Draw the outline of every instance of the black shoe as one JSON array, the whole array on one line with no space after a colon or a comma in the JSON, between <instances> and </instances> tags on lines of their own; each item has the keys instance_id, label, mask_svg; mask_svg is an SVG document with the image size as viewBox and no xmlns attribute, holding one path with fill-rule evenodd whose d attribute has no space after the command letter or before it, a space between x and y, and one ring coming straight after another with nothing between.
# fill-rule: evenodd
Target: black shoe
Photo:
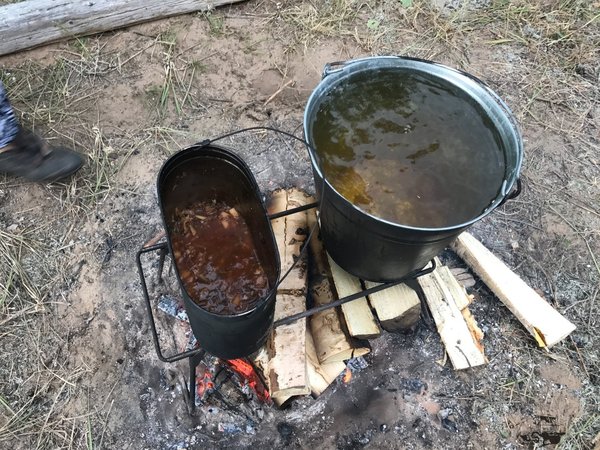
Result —
<instances>
[{"instance_id":1,"label":"black shoe","mask_svg":"<svg viewBox=\"0 0 600 450\"><path fill-rule=\"evenodd\" d=\"M81 155L64 147L50 147L38 136L22 129L8 149L0 153L0 173L23 177L29 180L39 182L51 182L63 179L77 171L83 165L83 159Z\"/></svg>"}]
</instances>

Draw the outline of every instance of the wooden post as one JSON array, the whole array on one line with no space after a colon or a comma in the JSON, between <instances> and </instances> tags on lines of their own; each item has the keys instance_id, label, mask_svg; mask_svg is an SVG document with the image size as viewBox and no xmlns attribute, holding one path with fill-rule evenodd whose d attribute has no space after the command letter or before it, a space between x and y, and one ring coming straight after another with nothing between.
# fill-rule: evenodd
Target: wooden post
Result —
<instances>
[{"instance_id":1,"label":"wooden post","mask_svg":"<svg viewBox=\"0 0 600 450\"><path fill-rule=\"evenodd\" d=\"M199 11L206 11L224 5L238 2L242 0L103 0L83 1L61 0L28 0L0 6L0 55L3 55L61 40L108 31L155 19Z\"/></svg>"},{"instance_id":2,"label":"wooden post","mask_svg":"<svg viewBox=\"0 0 600 450\"><path fill-rule=\"evenodd\" d=\"M494 255L469 233L463 232L452 245L453 250L462 258L494 293L511 311L517 318L534 337L540 347L551 347L569 335L576 327L551 306L498 258Z\"/></svg>"}]
</instances>

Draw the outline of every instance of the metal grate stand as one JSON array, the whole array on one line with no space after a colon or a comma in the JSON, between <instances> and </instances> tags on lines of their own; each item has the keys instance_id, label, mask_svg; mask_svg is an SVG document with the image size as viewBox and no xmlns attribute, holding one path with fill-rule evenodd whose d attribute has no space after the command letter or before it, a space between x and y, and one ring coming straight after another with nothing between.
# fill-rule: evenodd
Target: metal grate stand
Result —
<instances>
[{"instance_id":1,"label":"metal grate stand","mask_svg":"<svg viewBox=\"0 0 600 450\"><path fill-rule=\"evenodd\" d=\"M191 412L195 411L196 369L205 356L206 352L202 347L195 349L169 356L164 356L160 344L151 302L147 287L146 278L142 266L142 255L152 252L159 252L159 258L157 280L161 284L165 258L169 251L167 242L152 243L156 239L152 239L138 251L136 260L144 297L147 312L149 317L154 345L158 358L164 362L171 363L189 357L189 399ZM290 324L298 320L364 297L430 273L436 268L435 261L433 260L424 268L413 272L398 280L381 284L345 297L325 305L314 307L302 312L285 317L274 322L273 327ZM319 203L313 203L268 216L270 220L282 217L317 207ZM302 251L306 249L313 234L314 228L309 234Z\"/></svg>"}]
</instances>

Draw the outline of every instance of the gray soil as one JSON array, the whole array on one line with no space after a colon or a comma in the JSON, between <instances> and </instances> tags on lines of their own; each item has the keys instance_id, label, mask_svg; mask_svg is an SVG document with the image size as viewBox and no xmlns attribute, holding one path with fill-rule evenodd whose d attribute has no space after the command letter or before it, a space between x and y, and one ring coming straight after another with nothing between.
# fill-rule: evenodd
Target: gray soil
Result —
<instances>
[{"instance_id":1,"label":"gray soil","mask_svg":"<svg viewBox=\"0 0 600 450\"><path fill-rule=\"evenodd\" d=\"M317 15L311 2L266 2L246 2L209 13L172 18L0 58L0 74L23 123L48 137L50 142L70 145L90 156L87 165L70 181L47 186L0 177L0 228L28 242L16 259L23 269L11 284L3 271L0 325L0 447L4 448L116 448L121 449L246 448L548 448L592 449L600 426L600 343L597 338L600 218L599 161L600 105L597 20L584 28L585 20L573 16L570 30L578 31L549 48L551 25L532 20L544 16L564 22L563 10L539 5L505 26L502 5L486 2L446 5L440 10L420 3L406 9L403 2L384 1L362 6L349 2L319 2ZM475 235L579 328L549 352L538 348L531 336L479 280L469 291L476 296L471 309L485 335L484 344L489 365L457 372L444 359L444 350L434 326L423 320L408 334L386 333L371 342L372 353L365 358L369 366L354 373L350 383L337 382L319 398L301 397L280 409L248 401L251 412L244 415L215 400L190 415L185 402L186 362L163 364L155 353L135 263L135 252L162 229L156 194L156 177L162 163L174 152L207 138L249 126L272 126L301 136L303 109L326 63L373 54L404 54L437 60L479 76L504 98L517 115L525 141L522 194L471 228ZM276 188L294 186L312 193L314 189L308 156L301 146L274 133L253 131L221 142L245 158L266 197ZM181 350L186 330L182 322L157 312L161 341L168 353ZM151 286L152 295L176 291L172 282ZM452 266L464 264L448 251L441 256ZM156 259L149 257L145 266L151 278L156 272Z\"/></svg>"}]
</instances>

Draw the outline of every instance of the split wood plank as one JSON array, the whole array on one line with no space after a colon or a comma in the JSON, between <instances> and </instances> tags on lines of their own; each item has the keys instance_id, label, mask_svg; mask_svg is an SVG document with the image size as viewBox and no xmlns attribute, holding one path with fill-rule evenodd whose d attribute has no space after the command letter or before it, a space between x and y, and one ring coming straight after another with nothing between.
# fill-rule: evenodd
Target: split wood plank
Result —
<instances>
[{"instance_id":1,"label":"split wood plank","mask_svg":"<svg viewBox=\"0 0 600 450\"><path fill-rule=\"evenodd\" d=\"M61 40L108 31L156 19L200 11L207 11L223 5L235 3L242 0L105 0L83 1L59 0L27 0L6 5L0 7L0 55L7 54Z\"/></svg>"},{"instance_id":2,"label":"split wood plank","mask_svg":"<svg viewBox=\"0 0 600 450\"><path fill-rule=\"evenodd\" d=\"M331 308L310 317L309 323L314 340L318 358L321 364L325 364L331 362L338 362L365 355L370 352L369 347L349 338L343 328L339 315L338 308ZM315 306L324 305L330 303L335 299L329 279L323 278L318 284L311 286L310 290L312 299Z\"/></svg>"},{"instance_id":3,"label":"split wood plank","mask_svg":"<svg viewBox=\"0 0 600 450\"><path fill-rule=\"evenodd\" d=\"M440 335L454 368L458 370L482 365L487 363L481 344L475 341L470 330L452 296L452 295L436 270L430 274L420 276L417 280L423 291Z\"/></svg>"},{"instance_id":4,"label":"split wood plank","mask_svg":"<svg viewBox=\"0 0 600 450\"><path fill-rule=\"evenodd\" d=\"M281 263L281 277L285 274L300 256L301 248L307 236L307 212L304 211L281 217L270 222L276 239ZM311 197L297 189L284 190L280 189L273 192L268 210L270 214L292 209L310 203ZM298 295L306 295L306 256L298 262L278 287L278 292L294 293Z\"/></svg>"},{"instance_id":5,"label":"split wood plank","mask_svg":"<svg viewBox=\"0 0 600 450\"><path fill-rule=\"evenodd\" d=\"M337 361L321 364L318 359L314 342L311 331L307 329L306 338L306 346L308 375L309 383L312 394L315 398L322 394L345 369L346 365L342 361Z\"/></svg>"},{"instance_id":6,"label":"split wood plank","mask_svg":"<svg viewBox=\"0 0 600 450\"><path fill-rule=\"evenodd\" d=\"M458 307L473 338L473 340L482 353L484 353L483 340L484 334L480 328L468 307L475 297L467 293L465 289L456 278L451 270L446 266L442 266L438 259L437 266L437 274L448 290L457 307Z\"/></svg>"},{"instance_id":7,"label":"split wood plank","mask_svg":"<svg viewBox=\"0 0 600 450\"><path fill-rule=\"evenodd\" d=\"M368 296L369 303L375 312L378 319L384 329L391 332L408 329L417 323L420 317L421 303L417 293L411 288L404 284L400 284L375 293ZM371 288L379 285L379 283L365 281L366 288Z\"/></svg>"},{"instance_id":8,"label":"split wood plank","mask_svg":"<svg viewBox=\"0 0 600 450\"><path fill-rule=\"evenodd\" d=\"M437 273L450 291L453 298L457 306L461 311L469 306L474 297L468 294L462 285L458 281L449 268L438 264L437 267Z\"/></svg>"},{"instance_id":9,"label":"split wood plank","mask_svg":"<svg viewBox=\"0 0 600 450\"><path fill-rule=\"evenodd\" d=\"M306 352L306 334L307 320L303 318L291 324L279 326L273 330L269 343L269 353L268 374L270 393L276 403L281 404L292 396L309 394ZM306 236L307 216L305 211L288 216L284 216L271 222L280 255L282 275L290 268L295 260L300 257L301 246ZM275 308L274 321L306 310L306 287L307 281L306 260L301 260L292 270L284 282L278 286ZM273 213L291 209L306 202L307 196L299 190L279 190L274 192L269 207L269 212Z\"/></svg>"},{"instance_id":10,"label":"split wood plank","mask_svg":"<svg viewBox=\"0 0 600 450\"><path fill-rule=\"evenodd\" d=\"M356 357L363 356L370 352L368 347L352 341L345 333L340 320L338 308L331 308L311 316L309 320L309 324L315 347L318 360L321 365L337 363ZM335 298L329 277L330 271L326 253L323 246L317 229L313 234L309 247L312 265L311 270L312 280L309 288L312 301L315 307L331 303ZM309 230L318 225L316 211L311 209L308 213L308 224Z\"/></svg>"},{"instance_id":11,"label":"split wood plank","mask_svg":"<svg viewBox=\"0 0 600 450\"><path fill-rule=\"evenodd\" d=\"M461 257L516 317L536 340L540 347L551 347L565 338L577 327L558 312L529 286L503 262L489 251L483 244L467 232L462 232L452 245L452 249Z\"/></svg>"},{"instance_id":12,"label":"split wood plank","mask_svg":"<svg viewBox=\"0 0 600 450\"><path fill-rule=\"evenodd\" d=\"M273 330L270 348L271 352L269 364L269 383L271 396L276 400L286 399L292 396L310 394L310 388L308 382L306 351L306 319L303 318L291 324L279 326ZM305 297L283 294L278 294L276 303L275 320L303 311L305 307Z\"/></svg>"},{"instance_id":13,"label":"split wood plank","mask_svg":"<svg viewBox=\"0 0 600 450\"><path fill-rule=\"evenodd\" d=\"M450 270L458 282L465 288L470 288L476 285L476 281L472 274L471 274L467 268L451 268Z\"/></svg>"},{"instance_id":14,"label":"split wood plank","mask_svg":"<svg viewBox=\"0 0 600 450\"><path fill-rule=\"evenodd\" d=\"M366 298L364 297L341 305L342 312L350 335L360 339L370 339L380 336L381 330L370 308ZM328 260L338 297L341 298L354 294L363 290L359 279L349 274L336 264L328 254Z\"/></svg>"}]
</instances>

